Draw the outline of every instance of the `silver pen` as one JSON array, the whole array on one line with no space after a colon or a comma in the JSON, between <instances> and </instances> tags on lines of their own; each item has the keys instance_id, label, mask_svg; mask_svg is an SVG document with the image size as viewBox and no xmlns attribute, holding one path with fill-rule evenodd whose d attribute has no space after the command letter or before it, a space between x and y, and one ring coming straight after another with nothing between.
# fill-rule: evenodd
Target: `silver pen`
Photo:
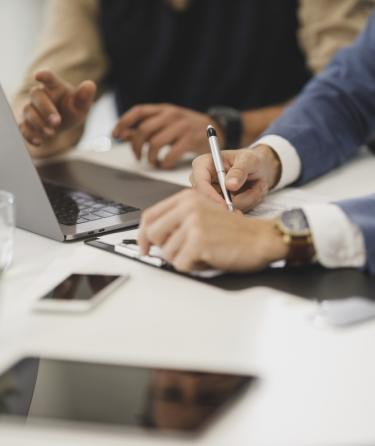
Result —
<instances>
[{"instance_id":1,"label":"silver pen","mask_svg":"<svg viewBox=\"0 0 375 446\"><path fill-rule=\"evenodd\" d=\"M232 212L235 210L232 202L230 194L227 190L225 184L225 179L226 173L224 168L223 161L221 155L221 151L217 136L216 131L213 126L209 125L207 128L207 134L212 156L215 167L217 174L219 184L225 201L227 206L228 210Z\"/></svg>"}]
</instances>

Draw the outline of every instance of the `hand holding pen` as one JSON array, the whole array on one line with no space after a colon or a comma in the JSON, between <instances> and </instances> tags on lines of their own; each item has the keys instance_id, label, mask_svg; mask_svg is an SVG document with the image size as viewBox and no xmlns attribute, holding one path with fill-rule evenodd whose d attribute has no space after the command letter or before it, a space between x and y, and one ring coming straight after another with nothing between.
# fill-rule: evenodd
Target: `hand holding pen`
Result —
<instances>
[{"instance_id":1,"label":"hand holding pen","mask_svg":"<svg viewBox=\"0 0 375 446\"><path fill-rule=\"evenodd\" d=\"M225 178L225 185L231 201L237 211L247 212L255 207L263 200L270 190L276 186L281 176L281 163L277 155L270 147L264 145L260 145L253 148L241 148L234 150L223 150L220 154L226 171L224 175L218 175L216 167L213 162L213 157L211 153L201 155L194 159L190 179L192 186L201 194L220 204L225 204L224 193L220 193L222 186L219 182L219 178Z\"/></svg>"}]
</instances>

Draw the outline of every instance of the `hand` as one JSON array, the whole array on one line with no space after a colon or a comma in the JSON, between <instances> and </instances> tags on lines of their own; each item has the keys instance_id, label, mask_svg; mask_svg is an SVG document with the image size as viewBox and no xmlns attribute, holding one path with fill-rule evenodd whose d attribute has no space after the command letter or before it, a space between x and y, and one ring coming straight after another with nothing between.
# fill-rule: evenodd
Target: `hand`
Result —
<instances>
[{"instance_id":1,"label":"hand","mask_svg":"<svg viewBox=\"0 0 375 446\"><path fill-rule=\"evenodd\" d=\"M40 147L47 143L53 138L57 136L59 132L81 125L84 121L91 107L96 91L96 86L94 82L90 81L84 81L77 88L73 88L49 71L41 71L36 74L35 78L41 85L34 87L30 94L30 99L23 110L23 119L20 125L21 132L28 143L36 147Z\"/></svg>"},{"instance_id":2,"label":"hand","mask_svg":"<svg viewBox=\"0 0 375 446\"><path fill-rule=\"evenodd\" d=\"M185 152L193 152L199 154L209 151L209 147L206 134L206 129L209 124L215 124L208 115L177 106L166 104L151 104L135 106L121 117L113 131L113 137L117 139L130 141L136 158L140 161L142 154L142 149L145 143L149 143L148 160L152 165L161 167L167 169L174 167L177 162ZM168 154L160 164L158 162L158 155L161 149L169 144L171 148ZM223 138L221 131L217 128L219 138Z\"/></svg>"},{"instance_id":3,"label":"hand","mask_svg":"<svg viewBox=\"0 0 375 446\"><path fill-rule=\"evenodd\" d=\"M278 182L281 174L281 164L278 155L269 147L264 145L260 145L253 149L243 149L222 151L224 167L227 172L226 177L226 188L231 192L234 205L237 209L245 211L249 210L255 207ZM213 161L210 153L197 157L193 162L193 170L190 179L192 186L199 192L224 206L225 202L221 194Z\"/></svg>"},{"instance_id":4,"label":"hand","mask_svg":"<svg viewBox=\"0 0 375 446\"><path fill-rule=\"evenodd\" d=\"M142 254L146 255L152 245L161 246L163 257L179 271L188 272L210 266L221 270L232 271L256 271L264 268L272 262L286 258L288 252L288 248L272 220L249 219L239 214L230 213L200 194L192 190L186 190L167 199L147 210L143 213L139 232L138 241Z\"/></svg>"}]
</instances>

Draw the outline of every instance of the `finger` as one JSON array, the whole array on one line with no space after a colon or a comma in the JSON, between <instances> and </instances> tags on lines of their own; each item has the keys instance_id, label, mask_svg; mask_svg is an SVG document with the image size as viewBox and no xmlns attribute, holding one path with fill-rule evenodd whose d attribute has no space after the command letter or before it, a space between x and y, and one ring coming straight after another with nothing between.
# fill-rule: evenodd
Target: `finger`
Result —
<instances>
[{"instance_id":1,"label":"finger","mask_svg":"<svg viewBox=\"0 0 375 446\"><path fill-rule=\"evenodd\" d=\"M149 142L149 146L148 159L151 165L157 165L158 158L158 154L162 148L168 145L172 145L178 141L184 133L185 129L185 123L182 121L180 121L167 127L160 132L155 135ZM181 150L181 147L178 148Z\"/></svg>"},{"instance_id":2,"label":"finger","mask_svg":"<svg viewBox=\"0 0 375 446\"><path fill-rule=\"evenodd\" d=\"M209 184L218 183L217 175L213 160L211 155L206 154L198 157L193 160L192 165L192 169L191 182L193 187L197 187L198 183L205 182Z\"/></svg>"},{"instance_id":3,"label":"finger","mask_svg":"<svg viewBox=\"0 0 375 446\"><path fill-rule=\"evenodd\" d=\"M204 195L208 198L220 205L226 207L226 203L222 195L222 193L219 187L210 184L206 182L197 182L196 189L198 192Z\"/></svg>"},{"instance_id":4,"label":"finger","mask_svg":"<svg viewBox=\"0 0 375 446\"><path fill-rule=\"evenodd\" d=\"M242 210L247 211L252 209L258 205L264 198L267 194L268 190L268 186L266 181L258 181L255 183L245 191L236 195L232 195L233 202L235 207Z\"/></svg>"},{"instance_id":5,"label":"finger","mask_svg":"<svg viewBox=\"0 0 375 446\"><path fill-rule=\"evenodd\" d=\"M120 134L126 129L134 127L147 118L156 114L160 112L162 106L159 104L148 104L146 105L139 105L132 108L121 117L115 128L113 132L115 137Z\"/></svg>"},{"instance_id":6,"label":"finger","mask_svg":"<svg viewBox=\"0 0 375 446\"><path fill-rule=\"evenodd\" d=\"M134 136L136 132L136 130L131 129L127 129L121 133L118 138L116 138L118 141L122 141L127 142L127 141L131 142L131 141ZM112 137L115 138L114 136L112 131Z\"/></svg>"},{"instance_id":7,"label":"finger","mask_svg":"<svg viewBox=\"0 0 375 446\"><path fill-rule=\"evenodd\" d=\"M196 264L200 262L200 250L198 246L194 242L193 244L191 240L185 233L185 240L179 248L178 252L174 259L173 264L176 270L183 272L189 272L193 271ZM184 228L181 229L184 230Z\"/></svg>"},{"instance_id":8,"label":"finger","mask_svg":"<svg viewBox=\"0 0 375 446\"><path fill-rule=\"evenodd\" d=\"M61 117L52 99L43 88L34 88L31 93L31 102L41 116L45 122L45 127L58 127L61 123Z\"/></svg>"},{"instance_id":9,"label":"finger","mask_svg":"<svg viewBox=\"0 0 375 446\"><path fill-rule=\"evenodd\" d=\"M206 196L221 205L225 205L225 201L221 195L216 188L217 186L217 176L213 161L211 155L202 155L195 159L192 164L193 170L191 177L191 183L194 188L200 193Z\"/></svg>"},{"instance_id":10,"label":"finger","mask_svg":"<svg viewBox=\"0 0 375 446\"><path fill-rule=\"evenodd\" d=\"M170 236L162 246L162 255L165 260L169 263L173 264L174 261L185 239L185 232L184 228L177 228Z\"/></svg>"},{"instance_id":11,"label":"finger","mask_svg":"<svg viewBox=\"0 0 375 446\"><path fill-rule=\"evenodd\" d=\"M132 135L130 139L130 140L132 147L133 152L137 160L140 161L142 157L142 153L144 145L145 145L145 141L143 137L142 133L136 130L132 130Z\"/></svg>"},{"instance_id":12,"label":"finger","mask_svg":"<svg viewBox=\"0 0 375 446\"><path fill-rule=\"evenodd\" d=\"M164 200L148 209L143 212L141 219L138 236L138 243L142 253L147 254L150 246L150 242L148 239L146 231L149 225L150 225L157 219L166 212L167 212L174 207L181 201L183 201L189 190L185 190L174 195Z\"/></svg>"},{"instance_id":13,"label":"finger","mask_svg":"<svg viewBox=\"0 0 375 446\"><path fill-rule=\"evenodd\" d=\"M158 133L166 127L166 125L170 124L168 113L159 113L157 114L145 119L138 127L139 131L141 132L143 136L145 141L149 141L154 135Z\"/></svg>"},{"instance_id":14,"label":"finger","mask_svg":"<svg viewBox=\"0 0 375 446\"><path fill-rule=\"evenodd\" d=\"M25 140L29 143L37 147L39 147L43 142L42 136L31 127L28 123L24 121L25 122L21 123L20 128L22 134Z\"/></svg>"},{"instance_id":15,"label":"finger","mask_svg":"<svg viewBox=\"0 0 375 446\"><path fill-rule=\"evenodd\" d=\"M48 94L55 100L59 100L65 93L67 88L67 84L58 77L48 70L44 70L36 73L35 78L38 81L42 83L47 90Z\"/></svg>"},{"instance_id":16,"label":"finger","mask_svg":"<svg viewBox=\"0 0 375 446\"><path fill-rule=\"evenodd\" d=\"M250 151L241 151L234 159L232 166L227 173L226 178L226 185L229 190L233 192L237 191L244 185L247 180L249 175L253 175L259 166L259 162L257 157Z\"/></svg>"},{"instance_id":17,"label":"finger","mask_svg":"<svg viewBox=\"0 0 375 446\"><path fill-rule=\"evenodd\" d=\"M97 89L96 85L93 81L87 80L79 85L73 95L73 101L74 107L78 110L82 112L88 112L91 107L95 97Z\"/></svg>"},{"instance_id":18,"label":"finger","mask_svg":"<svg viewBox=\"0 0 375 446\"><path fill-rule=\"evenodd\" d=\"M157 246L162 247L168 239L175 231L179 226L182 220L184 222L184 208L177 204L172 208L168 211L163 214L146 228L146 232L147 240L153 245Z\"/></svg>"},{"instance_id":19,"label":"finger","mask_svg":"<svg viewBox=\"0 0 375 446\"><path fill-rule=\"evenodd\" d=\"M178 160L180 160L184 153L185 153L190 150L189 149L189 144L187 140L183 138L171 146L171 148L169 152L162 162L161 163L161 167L165 169L169 169L173 168L176 164Z\"/></svg>"},{"instance_id":20,"label":"finger","mask_svg":"<svg viewBox=\"0 0 375 446\"><path fill-rule=\"evenodd\" d=\"M48 137L54 136L55 132L53 128L48 127L47 123L44 121L36 109L32 104L28 104L24 109L23 115L25 120L38 134L43 134Z\"/></svg>"},{"instance_id":21,"label":"finger","mask_svg":"<svg viewBox=\"0 0 375 446\"><path fill-rule=\"evenodd\" d=\"M150 241L148 240L146 232L146 228L145 224L141 225L140 225L137 237L137 242L140 252L141 255L148 255L151 247L152 245Z\"/></svg>"}]
</instances>

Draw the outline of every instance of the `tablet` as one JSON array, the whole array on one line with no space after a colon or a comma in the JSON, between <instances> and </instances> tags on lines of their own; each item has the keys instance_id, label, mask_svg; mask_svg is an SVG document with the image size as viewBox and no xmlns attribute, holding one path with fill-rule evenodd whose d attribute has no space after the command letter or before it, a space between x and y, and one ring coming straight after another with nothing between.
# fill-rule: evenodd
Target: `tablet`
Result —
<instances>
[{"instance_id":1,"label":"tablet","mask_svg":"<svg viewBox=\"0 0 375 446\"><path fill-rule=\"evenodd\" d=\"M254 382L254 377L241 375L140 367L81 362L44 358L27 358L22 360L0 376L0 405L1 421L9 421L9 417L21 422L61 422L80 423L113 426L156 432L194 434L200 433L220 415L225 414L239 397L247 392L250 384Z\"/></svg>"}]
</instances>

